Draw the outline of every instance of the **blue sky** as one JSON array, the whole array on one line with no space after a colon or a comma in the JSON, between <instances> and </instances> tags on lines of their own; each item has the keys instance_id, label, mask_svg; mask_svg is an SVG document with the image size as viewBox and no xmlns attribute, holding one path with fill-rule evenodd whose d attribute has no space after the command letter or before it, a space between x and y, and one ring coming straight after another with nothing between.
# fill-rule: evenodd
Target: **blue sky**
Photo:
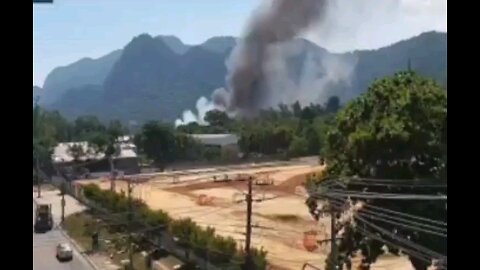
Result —
<instances>
[{"instance_id":1,"label":"blue sky","mask_svg":"<svg viewBox=\"0 0 480 270\"><path fill-rule=\"evenodd\" d=\"M142 33L148 33L152 35L171 34L178 36L186 44L198 44L213 36L224 35L240 35L244 21L255 7L259 0L243 0L239 1L221 0L99 0L55 0L53 5L43 4L34 4L34 83L41 86L46 76L55 67L68 64L86 56L96 58L126 45L133 37Z\"/></svg>"},{"instance_id":2,"label":"blue sky","mask_svg":"<svg viewBox=\"0 0 480 270\"><path fill-rule=\"evenodd\" d=\"M54 0L54 4L34 4L34 84L42 86L45 78L53 68L69 64L84 57L96 58L123 47L135 36L142 33L175 35L188 44L198 44L213 36L226 35L240 36L250 13L264 0ZM384 46L405 38L430 30L446 31L446 0L381 0L381 3L394 3L382 6L378 0L365 0L359 1L353 0L335 0L338 4L332 12L332 19L325 29L318 28L314 31L306 34L308 38L332 51L342 51L356 49L369 49ZM338 26L341 31L331 29Z\"/></svg>"}]
</instances>

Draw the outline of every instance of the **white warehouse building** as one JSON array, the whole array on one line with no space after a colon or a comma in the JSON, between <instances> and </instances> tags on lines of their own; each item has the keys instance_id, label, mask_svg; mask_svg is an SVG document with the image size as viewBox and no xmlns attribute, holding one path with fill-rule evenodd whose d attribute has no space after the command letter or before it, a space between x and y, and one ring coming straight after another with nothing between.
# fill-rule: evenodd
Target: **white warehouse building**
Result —
<instances>
[{"instance_id":1,"label":"white warehouse building","mask_svg":"<svg viewBox=\"0 0 480 270\"><path fill-rule=\"evenodd\" d=\"M206 147L219 148L221 152L222 157L229 159L235 159L239 157L240 151L239 153L238 141L239 139L237 135L233 134L191 134L190 136Z\"/></svg>"}]
</instances>

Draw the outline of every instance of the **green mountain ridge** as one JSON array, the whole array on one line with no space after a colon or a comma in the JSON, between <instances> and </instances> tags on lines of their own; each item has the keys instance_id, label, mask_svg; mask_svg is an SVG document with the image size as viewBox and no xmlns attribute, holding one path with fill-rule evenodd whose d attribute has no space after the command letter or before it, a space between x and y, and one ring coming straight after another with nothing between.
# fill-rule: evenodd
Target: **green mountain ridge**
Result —
<instances>
[{"instance_id":1,"label":"green mountain ridge","mask_svg":"<svg viewBox=\"0 0 480 270\"><path fill-rule=\"evenodd\" d=\"M40 103L43 104L51 104L56 101L60 97L64 95L68 89L81 87L85 85L94 84L102 84L114 64L122 54L122 50L117 50L97 59L84 58L69 65L61 67L57 67L48 74L42 87L45 93L42 95Z\"/></svg>"},{"instance_id":2,"label":"green mountain ridge","mask_svg":"<svg viewBox=\"0 0 480 270\"><path fill-rule=\"evenodd\" d=\"M180 116L184 109L192 109L200 96L209 97L214 89L225 86L226 67L225 61L238 40L233 37L214 37L197 46L186 45L179 39L173 36L162 36L152 37L145 33L134 38L122 50L118 50L98 59L83 59L65 67L57 68L49 74L42 89L41 104L50 109L55 109L70 118L85 114L94 114L105 120L116 118L141 122L153 119L171 121ZM407 69L409 60L411 68L423 75L431 77L446 85L446 45L447 33L427 32L415 37L375 50L363 50L340 54L333 54L311 42L300 39L294 41L300 50L288 62L289 76L296 81L304 72L307 55L314 55L319 58L326 57L340 57L357 59L351 85L331 85L328 93L349 93L341 98L347 99L355 97L367 89L373 80ZM318 70L320 74L326 71Z\"/></svg>"}]
</instances>

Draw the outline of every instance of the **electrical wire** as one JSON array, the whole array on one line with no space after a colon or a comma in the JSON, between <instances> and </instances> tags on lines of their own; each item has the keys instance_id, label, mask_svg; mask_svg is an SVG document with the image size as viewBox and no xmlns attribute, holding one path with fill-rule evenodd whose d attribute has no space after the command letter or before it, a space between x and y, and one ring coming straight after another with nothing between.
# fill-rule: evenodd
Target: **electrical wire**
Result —
<instances>
[{"instance_id":1,"label":"electrical wire","mask_svg":"<svg viewBox=\"0 0 480 270\"><path fill-rule=\"evenodd\" d=\"M377 206L372 205L365 202L364 207L369 208L388 213L411 218L426 222L430 222L430 223L442 225L447 226L447 223L442 221L436 220L431 219L414 215L409 214L396 211L390 209L384 208Z\"/></svg>"},{"instance_id":2,"label":"electrical wire","mask_svg":"<svg viewBox=\"0 0 480 270\"><path fill-rule=\"evenodd\" d=\"M389 222L397 225L401 225L412 229L418 231L418 230L439 235L446 237L446 234L441 234L413 226L406 226L397 222L393 222L389 220L379 218L371 214L375 214L379 215L381 213L376 213L371 211L367 214L362 213L355 214L355 218L374 228L398 241L411 247L416 248L418 252L416 252L403 246L396 245L382 238L374 237L384 242L388 242L388 244L402 248L406 253L430 263L432 258L438 258L446 260L446 257L440 254L425 248L421 246L409 241L405 239L400 238L394 234L371 223L362 218L362 216L367 218L378 219L385 222ZM337 199L336 201L332 200L331 203L337 207L341 207L345 206L346 200ZM410 220L402 219L400 218L399 220L412 224ZM414 223L415 225L428 226L428 225L418 223ZM443 228L433 227L436 229L447 230ZM426 256L420 252L423 252L431 257ZM416 216L410 215L410 217L419 218ZM361 212L362 209L358 210ZM388 217L391 218L396 218L394 217Z\"/></svg>"},{"instance_id":3,"label":"electrical wire","mask_svg":"<svg viewBox=\"0 0 480 270\"><path fill-rule=\"evenodd\" d=\"M391 219L396 220L402 222L408 223L412 225L416 225L416 226L428 228L434 230L442 231L443 232L447 232L447 228L446 228L424 224L412 221L402 218L395 217L390 215L386 215L381 213L377 213L373 211L366 209L359 209L358 212L361 213L366 213L368 214L377 216Z\"/></svg>"},{"instance_id":4,"label":"electrical wire","mask_svg":"<svg viewBox=\"0 0 480 270\"><path fill-rule=\"evenodd\" d=\"M383 243L387 245L395 247L400 249L405 253L411 256L421 260L427 263L431 263L433 257L430 257L423 254L419 252L394 243L383 238L360 227L357 227L357 230L361 231L364 235L370 238L374 239Z\"/></svg>"},{"instance_id":5,"label":"electrical wire","mask_svg":"<svg viewBox=\"0 0 480 270\"><path fill-rule=\"evenodd\" d=\"M447 234L441 233L438 232L425 229L416 226L412 226L393 221L375 216L370 214L366 214L358 213L358 215L365 218L372 219L399 226L405 228L409 228L413 230L414 231L419 231L434 235L440 236L446 238L447 238Z\"/></svg>"},{"instance_id":6,"label":"electrical wire","mask_svg":"<svg viewBox=\"0 0 480 270\"><path fill-rule=\"evenodd\" d=\"M332 189L324 194L312 194L315 195L324 195L326 194L338 197L351 197L371 199L383 199L404 200L447 200L447 195L430 195L408 194L385 193L375 192L350 192L336 189Z\"/></svg>"},{"instance_id":7,"label":"electrical wire","mask_svg":"<svg viewBox=\"0 0 480 270\"><path fill-rule=\"evenodd\" d=\"M447 229L442 227L426 224L415 222L418 221L425 222L447 227L447 223L442 221L436 220L431 219L415 215L404 213L381 207L372 205L368 203L362 202L362 208L358 211L363 211L369 213L385 217L389 217L389 218L403 221L412 224L442 231L447 231ZM331 201L336 201L339 203L344 203L347 201L341 198L333 197L327 195ZM407 218L414 219L412 220L405 219ZM405 218L399 218L403 216ZM388 213L389 215L383 214Z\"/></svg>"},{"instance_id":8,"label":"electrical wire","mask_svg":"<svg viewBox=\"0 0 480 270\"><path fill-rule=\"evenodd\" d=\"M383 182L365 182L356 180L348 181L348 185L354 185L373 186L377 186L396 187L400 187L421 188L447 188L447 185L439 184L426 184L406 183L401 183L387 182L389 183Z\"/></svg>"},{"instance_id":9,"label":"electrical wire","mask_svg":"<svg viewBox=\"0 0 480 270\"><path fill-rule=\"evenodd\" d=\"M441 254L414 243L411 241L402 238L397 235L370 222L361 217L354 213L354 217L370 227L378 231L382 234L389 236L389 237L398 241L410 247L418 250L424 252L424 253L429 255L434 258L443 258L447 257Z\"/></svg>"}]
</instances>

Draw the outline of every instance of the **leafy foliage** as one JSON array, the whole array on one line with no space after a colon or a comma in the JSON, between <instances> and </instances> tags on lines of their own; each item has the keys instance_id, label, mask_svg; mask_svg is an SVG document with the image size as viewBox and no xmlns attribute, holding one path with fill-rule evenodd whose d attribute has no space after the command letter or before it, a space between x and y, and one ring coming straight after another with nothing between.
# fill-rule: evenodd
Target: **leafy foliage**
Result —
<instances>
[{"instance_id":1,"label":"leafy foliage","mask_svg":"<svg viewBox=\"0 0 480 270\"><path fill-rule=\"evenodd\" d=\"M67 152L68 150L69 155L71 155L72 156L74 161L78 161L88 153L84 150L84 147L80 144L74 144L70 146L69 145Z\"/></svg>"},{"instance_id":2,"label":"leafy foliage","mask_svg":"<svg viewBox=\"0 0 480 270\"><path fill-rule=\"evenodd\" d=\"M317 155L320 151L326 137L330 125L329 120L334 112L327 112L324 106L313 104L303 107L297 102L292 105L290 109L286 104L279 104L279 110L273 110L273 109L262 111L258 119L238 121L235 129L240 135L239 145L242 151L247 154L254 153L259 153L267 155L282 154L291 157L306 155Z\"/></svg>"},{"instance_id":3,"label":"leafy foliage","mask_svg":"<svg viewBox=\"0 0 480 270\"><path fill-rule=\"evenodd\" d=\"M209 261L213 263L222 265L231 263L233 259L237 259L243 256L243 251L238 248L236 242L232 237L224 237L215 234L215 229L210 227L204 228L198 225L190 219L183 219L175 220L169 217L167 213L160 210L153 211L145 204L141 201L133 198L134 212L139 213L143 223L146 223L153 227L164 225L173 236L179 238L179 244L184 248L188 250L192 250L195 254L203 258L208 257ZM124 194L120 194L107 190L101 190L96 184L90 184L83 187L83 193L86 198L98 204L102 207L112 212L118 213L127 211L128 199ZM266 252L262 250L252 249L252 253L258 269L266 269Z\"/></svg>"},{"instance_id":4,"label":"leafy foliage","mask_svg":"<svg viewBox=\"0 0 480 270\"><path fill-rule=\"evenodd\" d=\"M295 137L290 145L288 150L288 154L290 157L303 156L307 154L308 152L308 142L305 138L299 137Z\"/></svg>"},{"instance_id":5,"label":"leafy foliage","mask_svg":"<svg viewBox=\"0 0 480 270\"><path fill-rule=\"evenodd\" d=\"M205 118L204 120L209 123L210 126L220 127L227 128L231 122L231 121L225 112L217 110L211 110L206 113Z\"/></svg>"},{"instance_id":6,"label":"leafy foliage","mask_svg":"<svg viewBox=\"0 0 480 270\"><path fill-rule=\"evenodd\" d=\"M403 179L438 177L439 169L442 165L443 151L446 144L446 140L442 143L442 130L446 124L447 108L447 93L432 81L418 76L410 72L403 72L376 82L370 87L367 93L348 104L346 108L339 113L336 120L336 127L329 135L327 139L331 173L346 175L357 175L367 177L381 177Z\"/></svg>"},{"instance_id":7,"label":"leafy foliage","mask_svg":"<svg viewBox=\"0 0 480 270\"><path fill-rule=\"evenodd\" d=\"M347 104L337 115L334 126L326 137L326 152L328 167L327 176L355 176L384 179L418 179L419 184L423 181L446 183L446 145L447 93L431 80L419 76L412 72L400 72L393 76L376 81L365 94ZM446 222L446 204L440 201L398 201L375 199L370 199L367 204L423 217ZM387 229L441 254L446 254L446 238L409 230L380 221L371 222ZM344 239L342 252L350 254L359 248L366 257L367 264L373 263L382 252L380 242L363 237L357 232ZM435 188L395 187L368 187L368 191L390 193L407 193L436 194L440 191ZM427 264L411 257L412 264L418 269L424 269ZM347 184L347 189L361 191L367 187ZM314 205L310 199L307 204ZM396 249L390 246L391 251Z\"/></svg>"},{"instance_id":8,"label":"leafy foliage","mask_svg":"<svg viewBox=\"0 0 480 270\"><path fill-rule=\"evenodd\" d=\"M81 138L86 139L89 135L90 134L97 132L103 132L105 131L105 127L100 121L97 117L88 115L86 116L81 116L77 118L74 122L74 133L76 136L76 138Z\"/></svg>"},{"instance_id":9,"label":"leafy foliage","mask_svg":"<svg viewBox=\"0 0 480 270\"><path fill-rule=\"evenodd\" d=\"M140 146L148 157L150 157L157 164L163 169L167 163L174 160L175 142L175 137L173 132L173 128L167 125L153 121L144 125L142 128L141 136L139 140Z\"/></svg>"}]
</instances>

